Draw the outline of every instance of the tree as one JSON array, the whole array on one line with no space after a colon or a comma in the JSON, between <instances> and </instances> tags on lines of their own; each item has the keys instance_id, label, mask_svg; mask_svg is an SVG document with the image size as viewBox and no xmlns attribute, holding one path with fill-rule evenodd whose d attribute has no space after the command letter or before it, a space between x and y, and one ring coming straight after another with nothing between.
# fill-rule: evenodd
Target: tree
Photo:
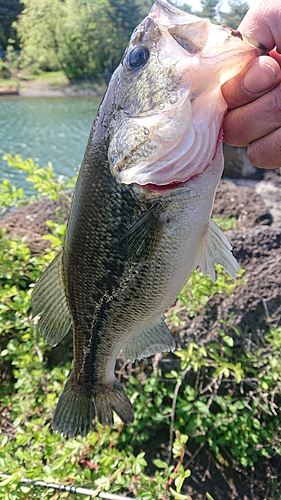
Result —
<instances>
[{"instance_id":1,"label":"tree","mask_svg":"<svg viewBox=\"0 0 281 500\"><path fill-rule=\"evenodd\" d=\"M102 77L106 69L110 63L113 46L115 49L115 33L109 15L109 4L108 0L65 0L65 5L64 42L62 47L61 56L63 61L62 67L69 79L81 78L88 79L94 79Z\"/></svg>"},{"instance_id":2,"label":"tree","mask_svg":"<svg viewBox=\"0 0 281 500\"><path fill-rule=\"evenodd\" d=\"M188 13L193 14L194 14L194 13L191 6L188 4L185 3L178 6L181 10L182 10Z\"/></svg>"},{"instance_id":3,"label":"tree","mask_svg":"<svg viewBox=\"0 0 281 500\"><path fill-rule=\"evenodd\" d=\"M112 51L112 55L110 67L111 72L117 66L127 45L133 31L148 13L152 4L151 0L109 0L109 17L115 33L115 43Z\"/></svg>"},{"instance_id":4,"label":"tree","mask_svg":"<svg viewBox=\"0 0 281 500\"><path fill-rule=\"evenodd\" d=\"M23 66L30 66L35 70L51 70L62 69L69 79L84 78L97 78L103 75L105 67L109 65L112 49L114 45L113 30L108 16L109 6L108 0L35 0L22 0L24 4L24 9L15 25L19 36L22 50L21 57Z\"/></svg>"},{"instance_id":5,"label":"tree","mask_svg":"<svg viewBox=\"0 0 281 500\"><path fill-rule=\"evenodd\" d=\"M243 1L244 0L229 0L229 5L230 9L229 12L222 12L220 13L221 17L221 21L228 26L233 28L236 29L249 9L249 7L248 3Z\"/></svg>"},{"instance_id":6,"label":"tree","mask_svg":"<svg viewBox=\"0 0 281 500\"><path fill-rule=\"evenodd\" d=\"M59 0L36 0L36 3L32 0L22 0L24 8L14 25L20 40L22 65L27 66L32 66L36 69L42 69L44 70L61 68L60 53L60 47L62 38L64 13L65 7L64 3Z\"/></svg>"},{"instance_id":7,"label":"tree","mask_svg":"<svg viewBox=\"0 0 281 500\"><path fill-rule=\"evenodd\" d=\"M15 39L16 45L15 43L15 48L18 48L18 41L15 30L12 28L12 24L23 9L23 6L21 5L19 0L0 0L0 45L2 49L6 49L9 39L11 38Z\"/></svg>"},{"instance_id":8,"label":"tree","mask_svg":"<svg viewBox=\"0 0 281 500\"><path fill-rule=\"evenodd\" d=\"M202 11L201 12L197 12L196 14L201 17L208 18L216 22L218 21L219 15L219 11L221 3L221 0L201 0Z\"/></svg>"}]
</instances>

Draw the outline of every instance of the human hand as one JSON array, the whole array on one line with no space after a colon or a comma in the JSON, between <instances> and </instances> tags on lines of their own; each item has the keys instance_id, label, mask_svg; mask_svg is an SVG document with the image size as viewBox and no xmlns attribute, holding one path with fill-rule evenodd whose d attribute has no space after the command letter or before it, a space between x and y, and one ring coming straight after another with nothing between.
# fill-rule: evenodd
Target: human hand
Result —
<instances>
[{"instance_id":1,"label":"human hand","mask_svg":"<svg viewBox=\"0 0 281 500\"><path fill-rule=\"evenodd\" d=\"M249 10L239 27L241 32L265 45L270 52L270 56L262 56L252 62L237 76L224 84L222 91L229 108L224 121L224 141L230 144L239 146L248 145L248 157L252 164L264 168L275 168L281 166L281 56L281 9L280 0L263 0L259 7Z\"/></svg>"}]
</instances>

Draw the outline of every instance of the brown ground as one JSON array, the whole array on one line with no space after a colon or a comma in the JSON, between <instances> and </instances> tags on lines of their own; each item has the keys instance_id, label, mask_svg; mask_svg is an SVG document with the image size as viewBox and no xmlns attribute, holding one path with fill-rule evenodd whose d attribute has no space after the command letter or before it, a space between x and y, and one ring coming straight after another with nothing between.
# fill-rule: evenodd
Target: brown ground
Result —
<instances>
[{"instance_id":1,"label":"brown ground","mask_svg":"<svg viewBox=\"0 0 281 500\"><path fill-rule=\"evenodd\" d=\"M228 237L234 249L234 254L246 272L244 276L247 280L242 289L238 287L230 297L217 296L209 303L205 317L197 316L191 319L183 313L182 317L187 325L179 334L178 341L182 346L192 340L203 345L211 341L216 341L218 327L221 319L230 321L239 328L241 336L234 341L241 347L252 343L262 347L264 334L272 327L281 326L281 275L280 271L281 257L281 181L280 172L272 171L262 175L260 180L222 180L219 186L214 207L214 215L227 217L234 216L239 220L238 229L228 232ZM250 470L239 471L230 468L226 470L210 456L205 449L194 448L193 452L198 454L191 461L192 476L188 481L186 493L190 494L194 500L205 500L208 491L216 500L277 500L281 498L281 457L276 457L270 461L265 460ZM41 200L7 215L0 221L0 227L4 225L11 236L16 233L26 237L26 241L34 252L40 252L44 245L40 236L46 232L45 220L53 218L54 209L60 208L66 214L70 206L64 200L55 204L47 200ZM275 493L269 493L273 481L275 485Z\"/></svg>"}]
</instances>

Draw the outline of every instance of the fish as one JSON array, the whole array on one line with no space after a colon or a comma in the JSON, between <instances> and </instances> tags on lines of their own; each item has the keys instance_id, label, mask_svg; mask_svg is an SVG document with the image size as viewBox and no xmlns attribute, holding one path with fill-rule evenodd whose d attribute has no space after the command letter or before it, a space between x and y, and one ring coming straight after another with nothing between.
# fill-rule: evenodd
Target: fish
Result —
<instances>
[{"instance_id":1,"label":"fish","mask_svg":"<svg viewBox=\"0 0 281 500\"><path fill-rule=\"evenodd\" d=\"M175 341L166 324L164 313L175 300L194 269L199 268L215 280L215 264L219 263L234 279L239 267L226 237L211 218L214 195L223 170L222 123L227 107L221 91L222 84L237 74L254 58L266 52L263 47L229 28L215 25L208 20L187 13L162 0L156 0L147 16L134 31L120 64L113 74L91 129L73 199L64 245L35 284L32 296L32 314L39 317L38 325L45 340L52 346L58 344L69 331L73 331L74 347L73 366L55 410L52 422L53 429L66 437L86 436L97 420L103 425L113 425L114 413L128 426L134 419L133 407L114 371L117 356L122 351L124 359L133 361L175 349Z\"/></svg>"}]
</instances>

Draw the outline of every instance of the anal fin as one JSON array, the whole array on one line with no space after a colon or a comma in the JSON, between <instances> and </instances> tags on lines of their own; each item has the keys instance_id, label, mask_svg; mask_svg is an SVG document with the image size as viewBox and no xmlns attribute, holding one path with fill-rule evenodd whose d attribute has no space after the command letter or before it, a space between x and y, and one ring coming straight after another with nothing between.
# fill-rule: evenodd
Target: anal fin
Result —
<instances>
[{"instance_id":1,"label":"anal fin","mask_svg":"<svg viewBox=\"0 0 281 500\"><path fill-rule=\"evenodd\" d=\"M68 305L67 299L65 291L63 263L62 258L63 254L61 250L49 265L38 280L36 281L31 300L32 306L32 316L41 315L38 324L42 335L50 345L54 346L60 342L68 332L71 327L72 320Z\"/></svg>"},{"instance_id":2,"label":"anal fin","mask_svg":"<svg viewBox=\"0 0 281 500\"><path fill-rule=\"evenodd\" d=\"M213 220L210 218L208 229L203 239L200 251L200 255L198 263L204 276L208 273L213 282L216 278L215 269L215 264L220 264L233 279L237 278L235 274L239 271L240 267L237 261L231 252L232 248L226 236Z\"/></svg>"},{"instance_id":3,"label":"anal fin","mask_svg":"<svg viewBox=\"0 0 281 500\"><path fill-rule=\"evenodd\" d=\"M124 359L129 360L133 362L135 359L139 360L143 358L151 356L157 353L168 351L174 351L176 346L172 335L164 320L164 316L161 316L155 323L140 332L128 343L122 348L122 352Z\"/></svg>"}]
</instances>

